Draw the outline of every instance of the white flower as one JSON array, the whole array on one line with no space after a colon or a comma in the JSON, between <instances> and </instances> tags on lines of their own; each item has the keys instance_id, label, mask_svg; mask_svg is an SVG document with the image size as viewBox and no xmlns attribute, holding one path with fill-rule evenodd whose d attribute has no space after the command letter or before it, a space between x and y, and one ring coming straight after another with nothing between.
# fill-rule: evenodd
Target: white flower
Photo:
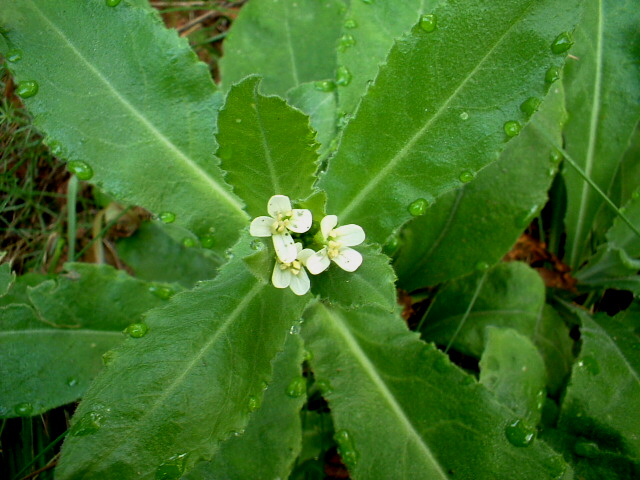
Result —
<instances>
[{"instance_id":1,"label":"white flower","mask_svg":"<svg viewBox=\"0 0 640 480\"><path fill-rule=\"evenodd\" d=\"M277 257L272 276L272 283L277 288L285 288L290 287L293 292L297 295L304 295L310 289L310 281L304 268L305 263L310 256L314 254L314 251L310 249L302 249L301 243L295 243L294 247L296 250L296 258L291 262L283 262Z\"/></svg>"},{"instance_id":2,"label":"white flower","mask_svg":"<svg viewBox=\"0 0 640 480\"><path fill-rule=\"evenodd\" d=\"M352 272L356 270L362 263L362 255L355 250L348 247L361 244L365 238L365 234L363 230L360 226L353 224L346 225L336 228L338 220L337 216L333 215L328 215L323 218L321 222L321 233L326 246L308 258L306 265L310 273L316 275L327 269L332 261L345 271Z\"/></svg>"},{"instance_id":3,"label":"white flower","mask_svg":"<svg viewBox=\"0 0 640 480\"><path fill-rule=\"evenodd\" d=\"M252 221L250 227L250 235L258 237L272 237L277 256L283 263L291 263L295 260L298 253L291 236L290 232L301 233L308 231L312 223L312 215L310 211L305 209L292 209L290 199L284 195L275 195L270 198L267 209L270 216L259 216Z\"/></svg>"}]
</instances>

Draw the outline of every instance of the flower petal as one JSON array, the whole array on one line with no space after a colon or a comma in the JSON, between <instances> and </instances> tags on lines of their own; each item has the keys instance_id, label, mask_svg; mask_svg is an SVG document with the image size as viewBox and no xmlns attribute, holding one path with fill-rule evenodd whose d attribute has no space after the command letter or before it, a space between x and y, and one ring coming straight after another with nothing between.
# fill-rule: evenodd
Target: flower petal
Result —
<instances>
[{"instance_id":1,"label":"flower petal","mask_svg":"<svg viewBox=\"0 0 640 480\"><path fill-rule=\"evenodd\" d=\"M345 247L340 249L339 255L332 259L339 267L348 272L354 272L362 263L363 259L361 254L355 250L347 247Z\"/></svg>"},{"instance_id":2,"label":"flower petal","mask_svg":"<svg viewBox=\"0 0 640 480\"><path fill-rule=\"evenodd\" d=\"M330 261L327 254L327 249L326 247L310 256L309 257L306 262L306 266L310 273L316 275L322 272L328 268L330 264Z\"/></svg>"},{"instance_id":3,"label":"flower petal","mask_svg":"<svg viewBox=\"0 0 640 480\"><path fill-rule=\"evenodd\" d=\"M326 215L321 221L321 231L324 238L326 240L329 234L336 226L339 218L335 215Z\"/></svg>"},{"instance_id":4,"label":"flower petal","mask_svg":"<svg viewBox=\"0 0 640 480\"><path fill-rule=\"evenodd\" d=\"M272 281L273 285L277 288L285 288L289 287L292 279L293 275L289 269L282 270L280 262L276 261L272 275Z\"/></svg>"},{"instance_id":5,"label":"flower petal","mask_svg":"<svg viewBox=\"0 0 640 480\"><path fill-rule=\"evenodd\" d=\"M274 195L269 200L267 208L268 212L272 217L276 218L279 213L287 213L291 211L291 203L289 197L282 195Z\"/></svg>"},{"instance_id":6,"label":"flower petal","mask_svg":"<svg viewBox=\"0 0 640 480\"><path fill-rule=\"evenodd\" d=\"M312 215L310 211L306 209L293 209L293 215L290 221L288 228L292 231L296 233L302 233L306 232L310 229L312 222Z\"/></svg>"},{"instance_id":7,"label":"flower petal","mask_svg":"<svg viewBox=\"0 0 640 480\"><path fill-rule=\"evenodd\" d=\"M298 275L291 275L290 287L293 292L297 295L303 295L309 291L310 287L310 281L305 270L301 269Z\"/></svg>"},{"instance_id":8,"label":"flower petal","mask_svg":"<svg viewBox=\"0 0 640 480\"><path fill-rule=\"evenodd\" d=\"M272 236L273 242L277 257L284 263L291 263L296 259L297 255L297 247L296 247L293 239L289 233L287 232L281 234L275 234Z\"/></svg>"},{"instance_id":9,"label":"flower petal","mask_svg":"<svg viewBox=\"0 0 640 480\"><path fill-rule=\"evenodd\" d=\"M302 264L306 266L306 263L310 256L314 254L316 252L313 250L308 248L299 252L296 259L303 263Z\"/></svg>"},{"instance_id":10,"label":"flower petal","mask_svg":"<svg viewBox=\"0 0 640 480\"><path fill-rule=\"evenodd\" d=\"M361 244L365 239L365 233L363 229L359 225L353 224L348 224L335 229L336 237L343 245L349 246L353 246Z\"/></svg>"},{"instance_id":11,"label":"flower petal","mask_svg":"<svg viewBox=\"0 0 640 480\"><path fill-rule=\"evenodd\" d=\"M272 235L271 228L274 222L274 218L266 216L259 216L252 221L250 225L250 235L257 237L268 237Z\"/></svg>"}]
</instances>

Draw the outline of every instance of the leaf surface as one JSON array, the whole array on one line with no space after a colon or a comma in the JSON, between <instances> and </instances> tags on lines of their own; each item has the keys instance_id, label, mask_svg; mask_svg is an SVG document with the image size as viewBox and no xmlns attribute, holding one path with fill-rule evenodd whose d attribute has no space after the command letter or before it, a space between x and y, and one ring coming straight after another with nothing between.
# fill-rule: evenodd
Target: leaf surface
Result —
<instances>
[{"instance_id":1,"label":"leaf surface","mask_svg":"<svg viewBox=\"0 0 640 480\"><path fill-rule=\"evenodd\" d=\"M220 146L217 154L222 160L222 165L228 173L227 178L234 186L234 190L245 202L251 216L267 215L267 203L274 194L285 195L293 200L307 198L312 192L317 157L314 131L309 128L309 119L298 111L291 108L281 98L261 96L258 92L259 77L253 76L233 87L220 114L218 139Z\"/></svg>"},{"instance_id":2,"label":"leaf surface","mask_svg":"<svg viewBox=\"0 0 640 480\"><path fill-rule=\"evenodd\" d=\"M220 62L222 85L227 88L250 74L261 74L264 78L261 88L264 93L284 96L287 90L306 82L333 78L335 73L336 53L335 46L340 30L344 8L344 2L340 0L330 0L319 2L312 0L263 0L252 2L243 7L233 25L224 43L225 54Z\"/></svg>"},{"instance_id":3,"label":"leaf surface","mask_svg":"<svg viewBox=\"0 0 640 480\"><path fill-rule=\"evenodd\" d=\"M505 255L531 220L540 210L547 199L547 193L557 169L557 162L553 162L550 148L540 147L547 143L539 130L543 129L559 141L561 128L565 115L562 91L558 88L553 88L539 111L518 137L509 142L497 162L480 171L474 181L441 196L424 214L413 219L405 225L400 234L400 249L394 259L394 265L399 278L399 286L409 291L421 287L434 285L469 273L479 264L493 265Z\"/></svg>"},{"instance_id":4,"label":"leaf surface","mask_svg":"<svg viewBox=\"0 0 640 480\"><path fill-rule=\"evenodd\" d=\"M251 397L262 397L263 382L269 382L272 370L271 360L282 347L291 324L298 319L308 298L298 297L288 290L275 289L269 282L270 271L263 271L257 277L242 259L253 252L248 246L250 239L245 237L234 251L234 258L226 264L214 280L202 282L198 288L175 295L166 307L150 311L144 320L150 329L144 337L127 339L113 354L105 371L94 382L74 416L71 433L65 442L57 473L59 479L90 478L178 478L200 460L210 459L221 441L247 426ZM266 249L253 256L269 256Z\"/></svg>"},{"instance_id":5,"label":"leaf surface","mask_svg":"<svg viewBox=\"0 0 640 480\"><path fill-rule=\"evenodd\" d=\"M565 129L565 148L591 179L605 192L609 191L612 181L640 117L640 67L637 61L637 54L640 43L636 28L640 20L640 10L633 0L599 0L586 3L583 18L575 34L575 44L571 54L579 58L567 63L564 79L567 97L567 107L571 114ZM589 254L589 240L596 213L603 204L602 198L572 169L567 167L564 173L567 190L568 207L565 222L567 234L566 251L567 263L575 270Z\"/></svg>"},{"instance_id":6,"label":"leaf surface","mask_svg":"<svg viewBox=\"0 0 640 480\"><path fill-rule=\"evenodd\" d=\"M510 477L515 470L522 479L558 478L564 471L564 461L541 442L534 442L525 448L513 446L507 438L506 429L514 420L514 414L497 402L492 394L471 377L452 365L444 354L419 340L416 334L408 331L399 316L371 308L348 311L318 303L309 309L302 329L307 347L312 353L312 367L316 375L329 379L332 391L326 394L334 420L340 453L354 479L422 478L437 479L457 478L478 480Z\"/></svg>"},{"instance_id":7,"label":"leaf surface","mask_svg":"<svg viewBox=\"0 0 640 480\"><path fill-rule=\"evenodd\" d=\"M550 46L559 33L573 29L579 12L579 2L558 0L487 2L475 1L460 3L442 2L435 11L438 27L430 33L417 25L412 32L397 42L360 105L355 117L345 129L339 149L319 184L327 191L329 211L335 212L344 223L356 223L364 227L370 239L381 243L410 216L408 206L420 198L428 204L442 194L472 179L477 172L495 160L509 138L505 131L505 122L527 122L519 104L531 97L543 98L548 88L544 80L546 69L562 64L563 58L552 53Z\"/></svg>"},{"instance_id":8,"label":"leaf surface","mask_svg":"<svg viewBox=\"0 0 640 480\"><path fill-rule=\"evenodd\" d=\"M176 222L202 236L215 227L215 249L220 252L231 246L248 219L241 202L231 191L214 159L215 143L215 124L220 100L205 64L199 62L186 41L164 27L157 13L132 5L126 0L111 8L101 0L74 0L63 5L45 0L27 0L20 2L1 0L0 5L0 24L6 31L7 45L22 52L22 59L9 65L17 82L37 81L38 93L24 100L37 127L47 134L47 142L55 155L74 162L69 168L83 170L83 179L88 178L123 203L140 205L157 214L172 213Z\"/></svg>"}]
</instances>

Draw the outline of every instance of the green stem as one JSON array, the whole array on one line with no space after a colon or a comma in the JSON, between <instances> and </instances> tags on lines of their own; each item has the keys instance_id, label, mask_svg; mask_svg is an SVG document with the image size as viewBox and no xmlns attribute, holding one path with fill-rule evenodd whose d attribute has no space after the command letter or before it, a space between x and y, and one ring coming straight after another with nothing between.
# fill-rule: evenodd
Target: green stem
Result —
<instances>
[{"instance_id":1,"label":"green stem","mask_svg":"<svg viewBox=\"0 0 640 480\"><path fill-rule=\"evenodd\" d=\"M81 257L95 242L103 237L111 227L117 223L120 219L130 211L132 207L130 206L124 209L119 215L109 222L106 225L99 233L99 234L90 240L87 245L86 244L78 254L78 257Z\"/></svg>"},{"instance_id":2,"label":"green stem","mask_svg":"<svg viewBox=\"0 0 640 480\"><path fill-rule=\"evenodd\" d=\"M63 439L67 435L68 431L65 431L45 448L27 464L15 475L14 479L16 480L22 478L23 474L30 468L43 456Z\"/></svg>"},{"instance_id":3,"label":"green stem","mask_svg":"<svg viewBox=\"0 0 640 480\"><path fill-rule=\"evenodd\" d=\"M473 308L474 305L486 279L489 270L486 270L481 277L478 282L476 289L472 298L456 330L449 341L443 353L447 353L460 332Z\"/></svg>"},{"instance_id":4,"label":"green stem","mask_svg":"<svg viewBox=\"0 0 640 480\"><path fill-rule=\"evenodd\" d=\"M78 180L75 175L71 175L68 185L67 196L67 210L68 258L69 261L75 261L75 242L77 233L76 212L76 207L78 187Z\"/></svg>"}]
</instances>

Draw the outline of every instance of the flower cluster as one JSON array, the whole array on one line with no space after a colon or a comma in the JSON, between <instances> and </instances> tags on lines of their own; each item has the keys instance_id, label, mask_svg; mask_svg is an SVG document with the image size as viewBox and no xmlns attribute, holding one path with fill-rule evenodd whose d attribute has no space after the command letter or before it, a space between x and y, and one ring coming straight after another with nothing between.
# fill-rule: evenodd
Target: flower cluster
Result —
<instances>
[{"instance_id":1,"label":"flower cluster","mask_svg":"<svg viewBox=\"0 0 640 480\"><path fill-rule=\"evenodd\" d=\"M362 263L363 259L361 254L350 247L361 244L365 239L365 233L360 226L353 224L338 227L338 218L334 215L327 215L320 221L320 230L314 238L314 244L320 249L303 248L303 244L295 240L292 234L302 234L308 232L312 225L312 212L306 209L293 209L289 197L282 195L275 195L268 201L267 210L270 216L260 216L251 221L250 234L257 237L271 237L276 254L276 261L272 276L272 284L278 288L290 288L296 295L304 295L310 289L310 280L305 270L316 276L329 268L332 261L345 271L354 272Z\"/></svg>"}]
</instances>

